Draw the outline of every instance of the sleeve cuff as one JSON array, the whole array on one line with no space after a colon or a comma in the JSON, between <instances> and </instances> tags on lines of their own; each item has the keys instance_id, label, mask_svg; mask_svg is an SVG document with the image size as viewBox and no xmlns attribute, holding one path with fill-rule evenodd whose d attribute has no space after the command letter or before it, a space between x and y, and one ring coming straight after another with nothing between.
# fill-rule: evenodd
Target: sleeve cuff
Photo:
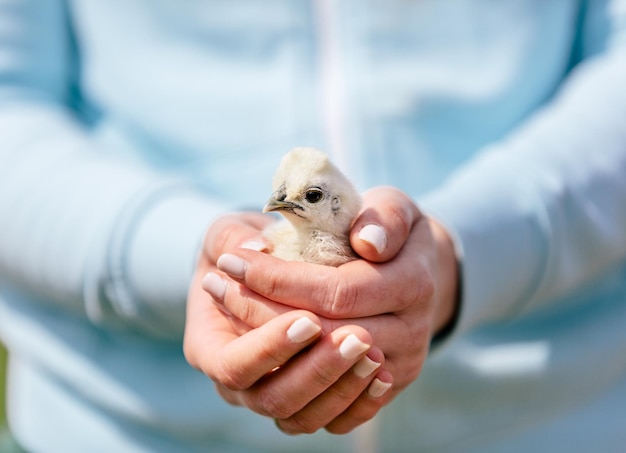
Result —
<instances>
[{"instance_id":1,"label":"sleeve cuff","mask_svg":"<svg viewBox=\"0 0 626 453\"><path fill-rule=\"evenodd\" d=\"M541 219L539 201L527 183L503 171L497 153L489 159L485 159L469 172L459 174L441 189L428 195L419 202L423 210L441 222L447 229L453 240L459 263L461 286L458 318L452 334L454 336L469 330L476 326L513 316L523 308L524 301L529 299L538 287L546 265L545 223Z\"/></svg>"},{"instance_id":2,"label":"sleeve cuff","mask_svg":"<svg viewBox=\"0 0 626 453\"><path fill-rule=\"evenodd\" d=\"M187 186L166 185L149 191L142 197L138 197L119 222L109 247L107 275L97 304L92 304L91 317L99 319L111 317L120 318L123 324L130 324L159 337L181 337L184 327L186 297L190 280L194 270L204 235L211 221L227 209L223 206Z\"/></svg>"}]
</instances>

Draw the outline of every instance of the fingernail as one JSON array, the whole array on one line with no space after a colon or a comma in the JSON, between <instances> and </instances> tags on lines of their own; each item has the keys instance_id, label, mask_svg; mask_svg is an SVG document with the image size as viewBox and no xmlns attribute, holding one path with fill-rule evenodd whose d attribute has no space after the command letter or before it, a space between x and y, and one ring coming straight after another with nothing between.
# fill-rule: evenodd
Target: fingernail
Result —
<instances>
[{"instance_id":1,"label":"fingernail","mask_svg":"<svg viewBox=\"0 0 626 453\"><path fill-rule=\"evenodd\" d=\"M226 282L220 277L214 273L209 273L202 279L202 285L203 289L207 291L214 299L223 300L226 292Z\"/></svg>"},{"instance_id":2,"label":"fingernail","mask_svg":"<svg viewBox=\"0 0 626 453\"><path fill-rule=\"evenodd\" d=\"M224 254L219 257L216 264L219 269L228 274L235 277L242 278L245 276L246 268L246 264L244 260L235 255L229 254Z\"/></svg>"},{"instance_id":3,"label":"fingernail","mask_svg":"<svg viewBox=\"0 0 626 453\"><path fill-rule=\"evenodd\" d=\"M321 331L321 327L313 322L307 317L302 317L297 320L291 325L287 331L287 335L291 342L296 343L301 343L309 340L319 333Z\"/></svg>"},{"instance_id":4,"label":"fingernail","mask_svg":"<svg viewBox=\"0 0 626 453\"><path fill-rule=\"evenodd\" d=\"M257 251L261 252L267 250L268 248L266 244L260 241L254 240L244 242L241 246L241 248Z\"/></svg>"},{"instance_id":5,"label":"fingernail","mask_svg":"<svg viewBox=\"0 0 626 453\"><path fill-rule=\"evenodd\" d=\"M375 361L366 356L365 356L357 362L353 368L354 373L361 378L365 378L370 375L381 366L381 363Z\"/></svg>"},{"instance_id":6,"label":"fingernail","mask_svg":"<svg viewBox=\"0 0 626 453\"><path fill-rule=\"evenodd\" d=\"M351 360L370 349L370 345L365 344L360 340L353 334L350 334L343 340L339 347L339 352L342 357L347 360Z\"/></svg>"},{"instance_id":7,"label":"fingernail","mask_svg":"<svg viewBox=\"0 0 626 453\"><path fill-rule=\"evenodd\" d=\"M374 398L378 398L384 395L391 387L393 383L386 383L377 378L375 378L370 385L368 389L368 394Z\"/></svg>"},{"instance_id":8,"label":"fingernail","mask_svg":"<svg viewBox=\"0 0 626 453\"><path fill-rule=\"evenodd\" d=\"M387 245L387 236L383 228L378 225L372 224L368 224L363 227L360 231L358 235L359 239L368 243L372 245L376 249L379 254L383 252Z\"/></svg>"}]
</instances>

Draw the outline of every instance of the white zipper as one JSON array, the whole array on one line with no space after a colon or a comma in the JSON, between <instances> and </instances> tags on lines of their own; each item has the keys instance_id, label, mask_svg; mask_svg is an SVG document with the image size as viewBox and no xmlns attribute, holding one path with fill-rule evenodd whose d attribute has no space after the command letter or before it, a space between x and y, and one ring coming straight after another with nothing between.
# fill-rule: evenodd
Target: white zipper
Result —
<instances>
[{"instance_id":1,"label":"white zipper","mask_svg":"<svg viewBox=\"0 0 626 453\"><path fill-rule=\"evenodd\" d=\"M349 173L348 157L346 135L346 128L345 95L340 44L338 11L340 0L313 0L313 6L316 17L317 55L319 67L319 80L321 103L319 110L321 118L321 123L327 146L326 151L341 170Z\"/></svg>"},{"instance_id":2,"label":"white zipper","mask_svg":"<svg viewBox=\"0 0 626 453\"><path fill-rule=\"evenodd\" d=\"M346 89L340 43L339 14L340 0L313 0L313 6L316 17L317 55L319 67L319 80L321 96L321 105L319 109L321 117L321 123L328 147L325 151L330 155L334 162L341 170L354 179L357 166L355 160L351 159L347 137L347 128ZM352 452L357 453L376 453L378 442L378 419L373 419L356 429L352 435Z\"/></svg>"}]
</instances>

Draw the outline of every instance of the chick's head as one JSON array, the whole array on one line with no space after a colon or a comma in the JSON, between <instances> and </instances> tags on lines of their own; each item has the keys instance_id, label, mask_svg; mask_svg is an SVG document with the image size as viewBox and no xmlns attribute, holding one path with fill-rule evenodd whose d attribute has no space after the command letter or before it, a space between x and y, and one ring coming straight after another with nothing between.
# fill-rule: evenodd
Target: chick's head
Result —
<instances>
[{"instance_id":1,"label":"chick's head","mask_svg":"<svg viewBox=\"0 0 626 453\"><path fill-rule=\"evenodd\" d=\"M332 163L324 153L311 148L296 148L284 156L273 179L273 193L264 208L264 212L276 211L282 213L298 230L315 230L327 232L334 235L346 234L349 230L352 222L361 208L361 197L352 184Z\"/></svg>"}]
</instances>

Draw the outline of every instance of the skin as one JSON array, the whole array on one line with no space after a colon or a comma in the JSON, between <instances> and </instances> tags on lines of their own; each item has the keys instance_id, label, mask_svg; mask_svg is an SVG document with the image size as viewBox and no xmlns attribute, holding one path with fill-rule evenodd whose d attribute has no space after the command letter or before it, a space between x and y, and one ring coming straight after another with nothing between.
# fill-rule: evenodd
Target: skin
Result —
<instances>
[{"instance_id":1,"label":"skin","mask_svg":"<svg viewBox=\"0 0 626 453\"><path fill-rule=\"evenodd\" d=\"M277 426L288 434L311 433L323 428L333 433L346 433L368 420L419 376L433 335L453 321L457 308L458 270L452 243L446 230L434 220L422 214L408 196L393 188L379 187L365 193L363 208L352 229L351 245L362 258L336 268L300 262L287 262L258 251L240 248L245 242L261 240L260 231L275 219L262 214L246 213L226 216L216 221L208 230L203 249L189 292L184 349L188 362L212 379L222 397L232 404L245 406L256 412L276 419ZM322 328L321 332L302 342L291 342L287 336L288 327L303 316ZM386 246L380 252L370 243L359 238L359 233L365 225L379 225L386 234ZM339 354L339 345L349 334L353 334L370 349L348 360ZM382 365L365 378L355 374L352 368L365 356ZM392 385L389 391L375 397L367 391L381 382ZM213 285L202 284L207 273L212 273Z\"/></svg>"}]
</instances>

